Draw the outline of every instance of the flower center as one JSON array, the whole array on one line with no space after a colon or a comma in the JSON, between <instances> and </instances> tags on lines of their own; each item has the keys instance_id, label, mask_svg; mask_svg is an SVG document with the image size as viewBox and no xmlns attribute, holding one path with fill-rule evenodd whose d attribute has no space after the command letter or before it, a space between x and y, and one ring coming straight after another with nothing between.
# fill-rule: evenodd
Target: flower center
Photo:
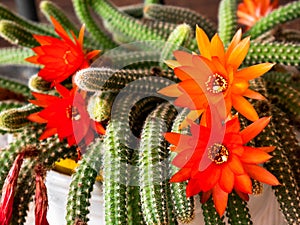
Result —
<instances>
[{"instance_id":1,"label":"flower center","mask_svg":"<svg viewBox=\"0 0 300 225\"><path fill-rule=\"evenodd\" d=\"M210 159L217 164L221 164L228 161L229 152L227 148L224 145L216 143L214 144L208 148L208 155L209 159Z\"/></svg>"},{"instance_id":2,"label":"flower center","mask_svg":"<svg viewBox=\"0 0 300 225\"><path fill-rule=\"evenodd\" d=\"M69 117L69 119L77 121L78 120L81 118L78 108L74 106L70 105L69 105L66 110L66 115L68 119Z\"/></svg>"},{"instance_id":3,"label":"flower center","mask_svg":"<svg viewBox=\"0 0 300 225\"><path fill-rule=\"evenodd\" d=\"M209 76L207 81L205 82L207 90L208 91L212 93L217 94L226 91L227 87L228 87L228 83L226 79L222 76L217 73L214 74Z\"/></svg>"}]
</instances>

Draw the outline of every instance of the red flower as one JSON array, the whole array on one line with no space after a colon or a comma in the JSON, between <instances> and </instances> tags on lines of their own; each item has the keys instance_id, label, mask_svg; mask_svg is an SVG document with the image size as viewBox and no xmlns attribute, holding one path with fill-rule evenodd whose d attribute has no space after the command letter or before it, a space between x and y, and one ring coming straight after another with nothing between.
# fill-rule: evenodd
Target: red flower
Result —
<instances>
[{"instance_id":1,"label":"red flower","mask_svg":"<svg viewBox=\"0 0 300 225\"><path fill-rule=\"evenodd\" d=\"M187 197L203 192L202 199L204 203L212 193L215 206L218 213L222 217L227 205L228 193L232 193L233 188L243 199L247 200L248 194L252 194L252 185L251 178L270 185L279 185L278 181L273 175L263 168L257 165L265 162L272 157L266 152L274 151L274 147L251 147L244 145L260 133L269 122L270 118L265 117L256 121L240 132L240 125L237 115L231 120L227 121L223 130L214 130L210 128L195 124L191 124L191 136L175 133L166 133L165 137L170 143L174 145L171 150L178 152L172 163L181 169L169 180L172 182L180 182L188 180L186 191Z\"/></svg>"},{"instance_id":2,"label":"red flower","mask_svg":"<svg viewBox=\"0 0 300 225\"><path fill-rule=\"evenodd\" d=\"M38 75L48 82L52 82L52 86L63 81L72 75L77 71L81 69L89 67L89 61L93 58L99 54L100 50L95 50L85 54L83 48L84 25L81 29L78 38L78 40L72 31L70 32L74 40L74 41L70 38L68 34L63 28L55 19L51 17L52 22L55 28L56 33L60 36L60 39L55 37L39 35L34 35L34 38L42 45L37 47L33 48L33 50L37 55L25 59L31 63L44 65L44 68L39 71Z\"/></svg>"},{"instance_id":3,"label":"red flower","mask_svg":"<svg viewBox=\"0 0 300 225\"><path fill-rule=\"evenodd\" d=\"M40 165L35 168L36 176L36 183L35 202L36 206L35 207L35 225L49 225L48 221L47 220L48 200L47 194L47 190L46 186L44 182L44 177L45 175L42 167Z\"/></svg>"},{"instance_id":4,"label":"red flower","mask_svg":"<svg viewBox=\"0 0 300 225\"><path fill-rule=\"evenodd\" d=\"M17 184L17 180L24 157L25 153L21 152L16 158L10 170L8 175L5 180L4 184L2 188L2 192L0 206L0 224L3 225L9 225L12 215L13 205L15 190Z\"/></svg>"},{"instance_id":5,"label":"red flower","mask_svg":"<svg viewBox=\"0 0 300 225\"><path fill-rule=\"evenodd\" d=\"M77 88L74 88L70 91L63 86L57 83L56 88L61 97L38 93L32 93L36 100L31 100L30 102L36 105L44 108L42 111L29 115L28 119L34 122L41 123L47 123L46 128L40 138L42 140L51 136L57 133L60 140L66 138L70 146L83 141L87 145L92 141L95 135L95 131L100 134L104 134L105 131L101 124L94 121L90 118L86 109L86 103L84 98L81 93L77 92Z\"/></svg>"},{"instance_id":6,"label":"red flower","mask_svg":"<svg viewBox=\"0 0 300 225\"><path fill-rule=\"evenodd\" d=\"M241 3L239 3L238 8L237 14L238 18L238 22L246 26L246 29L250 29L256 22L267 15L273 10L278 7L278 0L274 0L272 4L270 0L245 0Z\"/></svg>"}]
</instances>

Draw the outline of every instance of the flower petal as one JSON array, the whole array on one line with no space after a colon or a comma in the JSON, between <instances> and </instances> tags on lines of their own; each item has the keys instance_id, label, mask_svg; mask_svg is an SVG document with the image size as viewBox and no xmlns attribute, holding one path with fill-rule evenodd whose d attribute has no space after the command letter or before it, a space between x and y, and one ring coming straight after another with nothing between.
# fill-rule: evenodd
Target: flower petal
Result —
<instances>
[{"instance_id":1,"label":"flower petal","mask_svg":"<svg viewBox=\"0 0 300 225\"><path fill-rule=\"evenodd\" d=\"M231 169L234 174L239 175L243 174L244 173L244 169L242 164L240 160L236 155L232 154L231 153L231 157L229 157L228 164L229 168Z\"/></svg>"},{"instance_id":2,"label":"flower petal","mask_svg":"<svg viewBox=\"0 0 300 225\"><path fill-rule=\"evenodd\" d=\"M217 183L216 185L213 189L213 199L216 210L220 217L222 217L224 213L227 206L228 197L228 193L227 193L221 189L221 188Z\"/></svg>"},{"instance_id":3,"label":"flower petal","mask_svg":"<svg viewBox=\"0 0 300 225\"><path fill-rule=\"evenodd\" d=\"M196 37L198 45L198 48L202 56L206 58L211 59L211 57L210 48L211 44L208 37L205 32L201 28L197 26L196 29Z\"/></svg>"},{"instance_id":4,"label":"flower petal","mask_svg":"<svg viewBox=\"0 0 300 225\"><path fill-rule=\"evenodd\" d=\"M182 93L178 88L178 84L174 84L170 85L166 87L159 90L158 93L166 96L173 97L177 97L181 95Z\"/></svg>"},{"instance_id":5,"label":"flower petal","mask_svg":"<svg viewBox=\"0 0 300 225\"><path fill-rule=\"evenodd\" d=\"M186 189L186 196L189 197L193 196L199 193L200 191L201 193L201 185L200 185L202 181L197 179L190 179L188 183Z\"/></svg>"},{"instance_id":6,"label":"flower petal","mask_svg":"<svg viewBox=\"0 0 300 225\"><path fill-rule=\"evenodd\" d=\"M252 121L256 121L259 118L257 113L252 105L243 97L239 95L232 95L232 104L235 109L244 116L248 119Z\"/></svg>"},{"instance_id":7,"label":"flower petal","mask_svg":"<svg viewBox=\"0 0 300 225\"><path fill-rule=\"evenodd\" d=\"M271 117L263 117L248 126L240 132L240 136L241 135L243 140L243 144L245 144L247 143L255 137L267 126L270 121Z\"/></svg>"},{"instance_id":8,"label":"flower petal","mask_svg":"<svg viewBox=\"0 0 300 225\"><path fill-rule=\"evenodd\" d=\"M251 178L252 178L261 182L271 185L278 185L280 184L276 177L268 171L260 166L256 165L244 164L244 168Z\"/></svg>"},{"instance_id":9,"label":"flower petal","mask_svg":"<svg viewBox=\"0 0 300 225\"><path fill-rule=\"evenodd\" d=\"M241 69L236 72L235 77L240 78L247 80L251 80L256 78L259 77L264 74L272 68L275 64L271 63L262 63L260 64L259 64L244 68Z\"/></svg>"},{"instance_id":10,"label":"flower petal","mask_svg":"<svg viewBox=\"0 0 300 225\"><path fill-rule=\"evenodd\" d=\"M252 182L249 176L245 174L243 174L241 175L235 176L235 181L234 185L235 189L236 189L244 193L246 193L251 194L252 192Z\"/></svg>"},{"instance_id":11,"label":"flower petal","mask_svg":"<svg viewBox=\"0 0 300 225\"><path fill-rule=\"evenodd\" d=\"M234 48L229 56L228 60L227 61L227 65L231 65L235 70L239 67L245 58L248 52L250 45L250 37L246 37Z\"/></svg>"},{"instance_id":12,"label":"flower petal","mask_svg":"<svg viewBox=\"0 0 300 225\"><path fill-rule=\"evenodd\" d=\"M271 157L272 159L272 156L265 152L257 149L257 148L246 146L244 146L244 151L241 157L240 158L242 162L247 163L259 164L268 161Z\"/></svg>"},{"instance_id":13,"label":"flower petal","mask_svg":"<svg viewBox=\"0 0 300 225\"><path fill-rule=\"evenodd\" d=\"M247 89L243 94L243 96L254 99L261 100L266 100L266 98L264 96L257 92L250 89Z\"/></svg>"},{"instance_id":14,"label":"flower petal","mask_svg":"<svg viewBox=\"0 0 300 225\"><path fill-rule=\"evenodd\" d=\"M177 61L180 65L191 66L193 65L192 60L193 55L189 53L182 51L174 51L173 54Z\"/></svg>"},{"instance_id":15,"label":"flower petal","mask_svg":"<svg viewBox=\"0 0 300 225\"><path fill-rule=\"evenodd\" d=\"M182 168L171 177L170 182L182 182L187 180L190 179L191 175L191 168Z\"/></svg>"},{"instance_id":16,"label":"flower petal","mask_svg":"<svg viewBox=\"0 0 300 225\"><path fill-rule=\"evenodd\" d=\"M228 193L231 193L234 185L234 174L228 166L224 166L222 169L220 178L219 183L220 186L222 190Z\"/></svg>"}]
</instances>

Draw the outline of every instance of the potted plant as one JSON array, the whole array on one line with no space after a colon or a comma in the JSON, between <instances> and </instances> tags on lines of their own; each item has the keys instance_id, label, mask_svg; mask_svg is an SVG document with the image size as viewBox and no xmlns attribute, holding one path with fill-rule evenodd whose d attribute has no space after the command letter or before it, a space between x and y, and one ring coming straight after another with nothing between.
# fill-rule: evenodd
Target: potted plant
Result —
<instances>
[{"instance_id":1,"label":"potted plant","mask_svg":"<svg viewBox=\"0 0 300 225\"><path fill-rule=\"evenodd\" d=\"M146 1L142 4L119 8L107 0L73 0L72 4L79 20L85 25L78 29L57 5L49 1L41 1L40 6L41 12L50 20L49 24L31 22L12 12L4 6L0 6L0 35L16 46L0 49L1 65L16 64L37 67L36 73L29 78L27 84L10 79L9 75L0 77L0 87L3 95L0 107L0 133L13 135L13 141L0 151L0 188L2 186L0 208L0 224L25 224L30 201L34 201L35 224L49 224L47 189L45 182L47 171L59 168L72 171L67 200L65 220L61 224L89 224L91 194L96 182L103 193L104 224L173 224L198 223L200 213L204 224L280 224L281 220L274 221L274 210L278 214L282 213L286 224L300 224L299 209L299 145L296 134L299 124L299 63L299 31L282 26L287 22L299 19L300 1L295 1L279 7L277 1L248 1L224 0L220 1L217 26L198 12L180 7L165 5L158 1ZM260 196L269 193L276 198L262 198L251 207L258 210L260 204L271 210L267 216L256 218L256 213L248 206L249 195ZM52 189L61 185L46 181ZM98 19L102 19L103 26L99 26ZM68 165L78 163L75 168Z\"/></svg>"}]
</instances>

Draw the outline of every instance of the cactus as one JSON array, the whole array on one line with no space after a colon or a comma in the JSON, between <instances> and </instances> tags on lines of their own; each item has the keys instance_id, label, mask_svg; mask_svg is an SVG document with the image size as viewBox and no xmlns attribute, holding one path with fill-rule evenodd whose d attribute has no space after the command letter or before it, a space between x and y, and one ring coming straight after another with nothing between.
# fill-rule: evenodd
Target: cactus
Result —
<instances>
[{"instance_id":1,"label":"cactus","mask_svg":"<svg viewBox=\"0 0 300 225\"><path fill-rule=\"evenodd\" d=\"M40 55L33 48L65 35L69 35L72 40L77 36L79 43L83 38L84 54L94 49L102 49L98 59L87 54L82 65L76 65L79 70L72 70L69 78L59 84L42 78L39 71L24 82L5 74L0 76L0 134L13 134L13 142L0 151L0 188L4 182L17 155L23 151L31 149L33 153L26 158L19 174L14 199L11 224L24 224L28 209L34 193L34 169L37 164L48 170L55 169L56 162L66 158L78 161L78 167L73 170L66 208L66 224L88 224L91 194L99 173L104 177L100 182L104 197L105 223L109 225L122 224L167 224L172 225L193 222L201 206L205 224L252 224L251 214L244 195L237 191L228 194L226 213L220 215L216 198L210 197L212 189L187 198L189 180L180 182L170 182L170 178L180 170L172 163L177 155L164 134L171 131L184 136L190 136L193 132L191 123L204 125L207 114L195 119L196 112L191 109L178 107L178 103L185 104L183 89L193 94L193 84L186 88L180 81L189 82L195 78L173 67L179 66L173 59L186 63L183 68L198 64L190 54L180 55L177 50L192 52L199 55L195 33L198 24L217 47L221 47L221 40L227 50L234 35L240 27L244 32L241 37L252 36L248 53L239 68L222 68L228 53L224 53L224 58L213 55L209 56L216 69L222 71L230 76L258 63L278 63L261 77L249 80L249 88L244 97L253 97L255 91L263 95L265 100L249 99L249 103L254 107L260 117L271 116L271 122L257 137L246 143L250 146L275 146L271 159L261 165L279 179L280 184L272 189L288 225L300 224L299 207L300 163L299 151L300 147L295 130L299 132L300 116L299 70L300 66L300 36L297 30L282 25L300 18L300 1L295 1L279 7L259 20L248 30L238 24L237 8L240 0L220 0L217 25L198 11L176 6L170 6L159 0L146 0L138 4L118 7L109 0L71 0L77 20L86 26L84 38L79 33L79 24L75 24L64 11L51 1L41 1L40 8L48 23L36 23L27 20L0 4L0 36L15 46L0 49L0 66L13 65L37 66L23 60L35 54ZM53 121L45 121L42 114L36 114L58 99L67 100L68 106L61 103L51 107L65 115L55 114ZM72 66L67 49L56 64L57 57L49 56L48 61L57 66ZM55 18L67 33L61 35L49 25L50 16ZM251 180L253 195L265 192L257 178ZM203 62L209 64L206 54L210 51L222 50L207 46L206 53L201 50ZM249 120L239 114L241 130L250 124ZM171 97L162 95L161 90L170 86ZM49 36L41 42L34 39L33 34ZM55 128L57 121L62 122L65 127ZM76 93L73 100L68 99L70 93ZM202 96L195 95L195 102ZM77 105L77 97L83 102ZM217 78L212 84L219 85ZM244 87L248 84L235 83ZM220 39L213 35L218 32ZM78 125L82 118L85 123ZM242 54L237 49L234 54ZM216 73L215 77L225 75ZM179 95L179 100L172 98ZM199 70L199 78L203 71ZM66 121L71 122L69 128ZM211 83L207 80L206 87ZM39 101L39 107L34 104Z\"/></svg>"}]
</instances>

